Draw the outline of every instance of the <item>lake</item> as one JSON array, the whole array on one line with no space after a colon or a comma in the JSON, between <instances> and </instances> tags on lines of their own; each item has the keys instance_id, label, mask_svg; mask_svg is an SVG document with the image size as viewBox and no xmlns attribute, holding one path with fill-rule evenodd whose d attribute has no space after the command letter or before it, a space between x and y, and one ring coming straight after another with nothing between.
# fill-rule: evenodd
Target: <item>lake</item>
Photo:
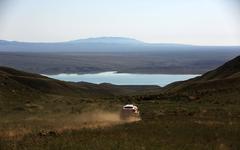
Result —
<instances>
[{"instance_id":1,"label":"lake","mask_svg":"<svg viewBox=\"0 0 240 150\"><path fill-rule=\"evenodd\" d=\"M44 75L55 79L66 81L78 82L82 82L81 81L99 84L100 83L109 83L119 85L155 85L164 86L170 83L177 81L181 81L186 80L200 75L189 75L191 74L186 75L158 74L142 74L122 73L118 73L115 71L111 71L107 72L98 73L90 74L66 74L48 75Z\"/></svg>"}]
</instances>

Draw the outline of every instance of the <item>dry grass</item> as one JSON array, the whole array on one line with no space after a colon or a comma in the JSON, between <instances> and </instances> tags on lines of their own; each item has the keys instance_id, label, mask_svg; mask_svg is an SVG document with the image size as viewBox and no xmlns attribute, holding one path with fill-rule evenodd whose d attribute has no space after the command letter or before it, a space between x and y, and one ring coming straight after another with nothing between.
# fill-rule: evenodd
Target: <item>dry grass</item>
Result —
<instances>
[{"instance_id":1,"label":"dry grass","mask_svg":"<svg viewBox=\"0 0 240 150\"><path fill-rule=\"evenodd\" d=\"M8 116L8 119L2 119L1 124L0 149L6 150L10 149L14 150L25 149L37 150L42 149L46 150L73 149L102 149L106 150L111 149L172 149L197 150L214 149L218 150L229 149L238 150L240 147L239 138L240 140L240 111L239 106L233 105L226 105L206 104L202 104L171 101L143 101L138 103L141 111L142 120L135 122L124 122L119 120L118 109L120 105L116 104L117 107L110 107L113 103L105 103L105 108L98 104L89 104L87 109L83 109L81 113L76 112L68 113L61 112L59 113L46 115L40 114L35 114L23 119L18 116L13 117Z\"/></svg>"}]
</instances>

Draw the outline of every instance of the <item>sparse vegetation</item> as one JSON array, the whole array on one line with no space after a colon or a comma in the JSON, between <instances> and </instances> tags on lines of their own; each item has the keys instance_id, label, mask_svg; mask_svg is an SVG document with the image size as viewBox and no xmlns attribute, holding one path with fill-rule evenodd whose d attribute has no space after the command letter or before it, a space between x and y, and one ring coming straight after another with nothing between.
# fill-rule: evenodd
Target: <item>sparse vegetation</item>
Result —
<instances>
[{"instance_id":1,"label":"sparse vegetation","mask_svg":"<svg viewBox=\"0 0 240 150\"><path fill-rule=\"evenodd\" d=\"M213 71L201 77L184 82L173 84L165 88L157 90L154 86L152 93L151 89L147 88L148 92L140 93L145 90L141 88L134 92L130 91L138 87L125 87L126 91L122 92L123 89L118 87L112 88L112 85L98 85L83 83L79 85L50 79L37 75L20 72L7 68L1 69L0 114L0 150L24 150L28 149L35 150L43 149L45 150L64 149L68 150L75 149L162 149L206 150L204 149L229 150L236 150L240 149L240 115L239 68L235 61L240 61L239 57L233 61L234 70L227 62L228 67L222 70ZM133 103L139 106L142 120L134 122L124 122L116 119L117 113L122 105L128 103ZM102 114L108 116L96 120ZM212 77L221 77L224 73L224 78L218 79ZM206 78L210 73L211 79ZM231 72L226 70L231 67ZM115 116L113 120L108 119Z\"/></svg>"},{"instance_id":2,"label":"sparse vegetation","mask_svg":"<svg viewBox=\"0 0 240 150\"><path fill-rule=\"evenodd\" d=\"M186 102L150 100L152 101L143 101L138 104L142 113L142 121L124 124L118 124L111 126L95 128L81 128L81 124L74 124L74 121L70 119L73 114L77 116L79 115L77 110L72 112L70 114L63 109L57 113L64 113L64 115L60 117L54 116L55 121L50 121L51 117L41 112L35 113L32 112L32 117L26 117L29 115L23 114L13 114L1 119L1 132L4 131L9 130L8 137L0 136L0 148L3 149L84 149L222 149L222 147L229 149L239 149L240 121L240 110L238 105L216 104L200 104L193 102L184 103ZM117 102L113 103L99 102L100 105L105 105L105 110L109 108L113 109L111 105L119 106ZM98 103L91 108L98 106ZM56 129L62 129L61 133L60 131ZM65 128L67 124L69 128ZM59 124L62 120L63 122Z\"/></svg>"}]
</instances>

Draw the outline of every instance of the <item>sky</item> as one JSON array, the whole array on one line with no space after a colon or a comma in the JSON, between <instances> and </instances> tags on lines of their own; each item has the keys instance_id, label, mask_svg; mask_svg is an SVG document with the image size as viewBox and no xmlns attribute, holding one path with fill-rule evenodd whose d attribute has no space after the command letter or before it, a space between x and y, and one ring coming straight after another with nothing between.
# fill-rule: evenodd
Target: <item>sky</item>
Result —
<instances>
[{"instance_id":1,"label":"sky","mask_svg":"<svg viewBox=\"0 0 240 150\"><path fill-rule=\"evenodd\" d=\"M9 40L31 42L57 42L66 41L84 38L105 36L124 37L134 38L143 41L151 43L178 43L200 45L240 45L240 4L239 0L0 0L0 39L5 40Z\"/></svg>"}]
</instances>

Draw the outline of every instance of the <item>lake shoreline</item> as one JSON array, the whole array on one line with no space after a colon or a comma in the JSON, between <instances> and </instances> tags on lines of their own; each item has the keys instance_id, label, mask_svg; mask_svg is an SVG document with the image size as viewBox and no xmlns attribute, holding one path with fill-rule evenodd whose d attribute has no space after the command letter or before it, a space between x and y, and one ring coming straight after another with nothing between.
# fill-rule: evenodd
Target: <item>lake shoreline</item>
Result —
<instances>
[{"instance_id":1,"label":"lake shoreline","mask_svg":"<svg viewBox=\"0 0 240 150\"><path fill-rule=\"evenodd\" d=\"M85 72L70 72L54 73L40 73L40 74L45 76L52 75L57 75L62 74L69 75L73 74L78 75L95 74L98 74L108 72L113 72L117 74L133 74L148 75L156 75L160 74L165 75L202 75L202 73L169 73L171 72L167 73L155 72L154 73L146 72L130 72L118 71L114 71L108 70L110 71L101 71Z\"/></svg>"},{"instance_id":2,"label":"lake shoreline","mask_svg":"<svg viewBox=\"0 0 240 150\"><path fill-rule=\"evenodd\" d=\"M137 85L141 86L146 85L154 85L162 87L172 83L174 82L187 80L201 75L199 74L171 74L140 74L124 73L120 73L116 71L111 71L107 72L94 73L82 74L69 74L63 73L55 75L43 74L42 75L55 79L64 81L73 82L86 82L90 83L97 84L107 83L115 85Z\"/></svg>"}]
</instances>

